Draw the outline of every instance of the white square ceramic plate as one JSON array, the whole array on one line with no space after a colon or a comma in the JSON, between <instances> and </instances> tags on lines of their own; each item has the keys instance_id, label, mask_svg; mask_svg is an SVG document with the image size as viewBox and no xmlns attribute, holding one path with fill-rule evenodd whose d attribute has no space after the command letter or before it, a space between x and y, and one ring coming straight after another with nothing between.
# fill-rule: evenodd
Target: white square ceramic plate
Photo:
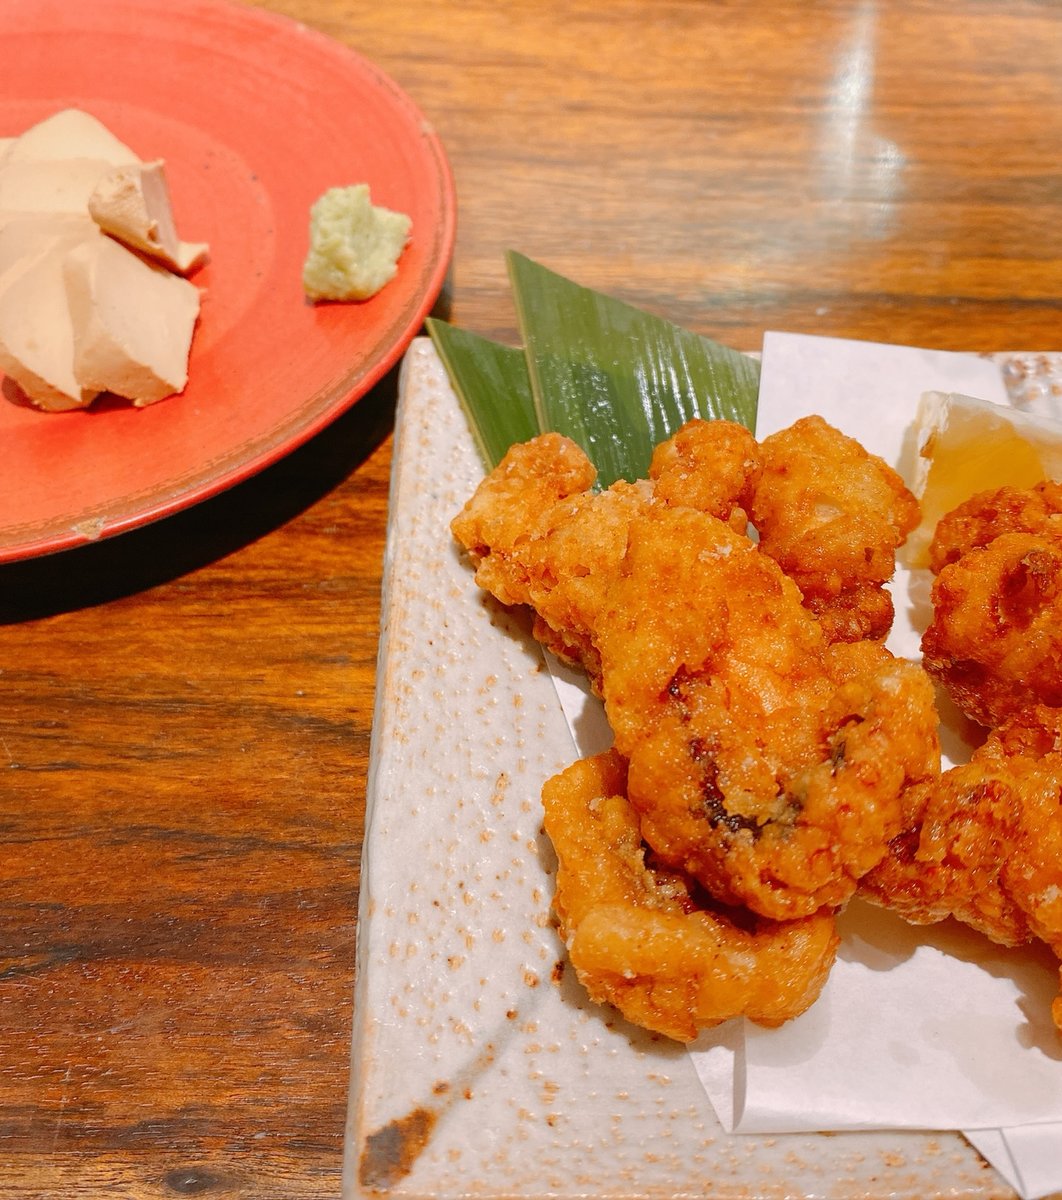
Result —
<instances>
[{"instance_id":1,"label":"white square ceramic plate","mask_svg":"<svg viewBox=\"0 0 1062 1200\"><path fill-rule=\"evenodd\" d=\"M539 793L544 780L575 758L574 744L540 653L524 625L480 595L447 527L483 473L464 419L430 342L419 338L405 358L399 404L359 926L358 970L344 1196L453 1200L469 1197L602 1200L696 1197L732 1200L827 1197L869 1200L1000 1200L1014 1193L959 1134L867 1132L838 1135L728 1136L720 1127L684 1048L629 1026L587 1000L569 969L550 915L554 858L541 830Z\"/></svg>"}]
</instances>

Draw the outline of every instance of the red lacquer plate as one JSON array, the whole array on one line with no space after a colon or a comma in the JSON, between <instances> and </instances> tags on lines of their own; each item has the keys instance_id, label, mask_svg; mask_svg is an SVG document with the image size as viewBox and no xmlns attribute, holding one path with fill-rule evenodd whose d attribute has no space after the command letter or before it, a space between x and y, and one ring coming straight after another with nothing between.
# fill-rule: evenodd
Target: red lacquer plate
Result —
<instances>
[{"instance_id":1,"label":"red lacquer plate","mask_svg":"<svg viewBox=\"0 0 1062 1200\"><path fill-rule=\"evenodd\" d=\"M456 210L452 175L440 141L413 102L380 69L344 46L287 19L223 0L0 0L5 65L0 75L0 136L15 135L61 107L79 107L99 118L143 159L164 158L179 234L187 241L208 241L211 259L193 278L204 294L184 393L142 410L111 400L74 413L43 414L0 397L0 563L47 553L146 524L209 497L266 467L311 437L357 400L397 362L442 288L453 246ZM328 186L369 183L373 202L409 214L413 230L395 279L373 298L360 304L310 304L300 286L311 204Z\"/></svg>"}]
</instances>

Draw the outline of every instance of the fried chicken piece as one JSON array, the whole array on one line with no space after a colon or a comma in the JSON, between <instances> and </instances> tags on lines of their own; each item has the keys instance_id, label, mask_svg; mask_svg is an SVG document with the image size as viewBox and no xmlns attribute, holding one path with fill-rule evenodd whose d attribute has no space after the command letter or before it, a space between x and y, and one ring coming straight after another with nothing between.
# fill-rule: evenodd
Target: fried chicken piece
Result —
<instances>
[{"instance_id":1,"label":"fried chicken piece","mask_svg":"<svg viewBox=\"0 0 1062 1200\"><path fill-rule=\"evenodd\" d=\"M923 662L927 671L943 685L958 707L972 720L990 728L1033 703L1062 706L1062 541L1027 532L1006 532L994 537L987 545L969 550L940 570L932 589L933 618L922 637Z\"/></svg>"},{"instance_id":2,"label":"fried chicken piece","mask_svg":"<svg viewBox=\"0 0 1062 1200\"><path fill-rule=\"evenodd\" d=\"M557 434L545 434L512 447L498 466L489 474L450 525L454 536L466 548L484 576L480 584L505 604L528 603L525 593L530 584L529 573L520 561L532 537L541 538L546 531L544 518L555 508L559 519L568 516L573 506L559 503L573 497L577 506L596 480L596 471L583 451L573 442Z\"/></svg>"},{"instance_id":3,"label":"fried chicken piece","mask_svg":"<svg viewBox=\"0 0 1062 1200\"><path fill-rule=\"evenodd\" d=\"M971 550L985 547L1004 532L1023 532L1062 540L1062 484L1047 480L1029 489L1005 487L980 493L972 497L941 519L935 529L929 553L931 570L936 574Z\"/></svg>"},{"instance_id":4,"label":"fried chicken piece","mask_svg":"<svg viewBox=\"0 0 1062 1200\"><path fill-rule=\"evenodd\" d=\"M637 815L626 799L626 769L622 757L614 751L578 762L547 782L543 790L546 831L559 857L554 908L576 974L594 1002L611 1004L635 1024L683 1042L692 1040L699 1031L741 1014L770 1027L802 1013L818 997L834 959L837 942L832 913L824 912L798 920L778 923L712 908L684 876L656 867L640 835Z\"/></svg>"},{"instance_id":5,"label":"fried chicken piece","mask_svg":"<svg viewBox=\"0 0 1062 1200\"><path fill-rule=\"evenodd\" d=\"M450 526L456 539L467 549L477 569L476 582L504 604L528 604L535 613L534 635L563 661L586 670L597 688L600 672L597 649L592 645L588 623L624 555L630 515L655 495L666 502L693 506L726 522L744 535L748 525L744 510L759 474L758 447L746 428L734 422L693 419L675 437L657 447L650 468L650 481L618 482L602 494L589 493L597 472L577 444L556 434L545 434L512 447L495 470L489 474ZM556 587L555 570L564 570L563 586Z\"/></svg>"},{"instance_id":6,"label":"fried chicken piece","mask_svg":"<svg viewBox=\"0 0 1062 1200\"><path fill-rule=\"evenodd\" d=\"M758 531L761 549L775 559L800 588L805 604L820 619L830 641L855 641L867 638L883 639L893 625L893 601L885 586L895 572L895 552L919 522L919 505L894 469L819 417L812 415L762 440L763 470L751 507L752 521Z\"/></svg>"},{"instance_id":7,"label":"fried chicken piece","mask_svg":"<svg viewBox=\"0 0 1062 1200\"><path fill-rule=\"evenodd\" d=\"M630 760L629 800L639 814L643 835L663 864L695 877L721 903L747 906L764 917L786 920L845 903L900 826L902 790L940 769L937 721L930 682L919 668L896 660L876 642L832 646L777 563L729 525L742 496L717 508L718 517L681 500L711 494L696 473L712 469L713 458L666 447L658 452L658 480L616 485L602 494L563 495L540 481L566 475L567 466L548 467L553 454L569 463L571 446L539 440L513 449L454 521L453 530L477 561L477 581L506 604L526 603L536 611L536 636L585 666L603 699L618 751ZM522 470L532 478L527 494L513 483ZM756 472L742 469L732 477L746 480ZM684 479L669 470L678 461Z\"/></svg>"},{"instance_id":8,"label":"fried chicken piece","mask_svg":"<svg viewBox=\"0 0 1062 1200\"><path fill-rule=\"evenodd\" d=\"M599 655L590 632L605 589L625 556L629 519L650 494L648 484L617 483L601 494L588 491L597 474L582 450L561 435L546 434L511 448L499 465L484 479L451 525L452 534L469 552L476 569L476 583L506 606L527 605L534 611L533 635L564 662L585 670L596 690L600 677Z\"/></svg>"},{"instance_id":9,"label":"fried chicken piece","mask_svg":"<svg viewBox=\"0 0 1062 1200\"><path fill-rule=\"evenodd\" d=\"M648 473L655 497L670 503L691 507L724 521L738 534L747 534L749 521L748 512L762 473L762 455L753 435L742 425L728 421L695 419L688 422L671 438L655 447Z\"/></svg>"},{"instance_id":10,"label":"fried chicken piece","mask_svg":"<svg viewBox=\"0 0 1062 1200\"><path fill-rule=\"evenodd\" d=\"M627 556L593 632L601 658L605 707L619 749L630 761L629 797L641 816L643 835L664 862L695 877L721 902L746 905L764 916L782 920L844 903L900 826L900 795L912 783L938 771L938 721L930 682L918 666L897 660L877 642L827 645L820 625L802 605L797 589L755 545L691 509L649 507L632 520Z\"/></svg>"},{"instance_id":11,"label":"fried chicken piece","mask_svg":"<svg viewBox=\"0 0 1062 1200\"><path fill-rule=\"evenodd\" d=\"M952 916L1002 945L1017 946L1039 938L1062 958L1062 709L1037 706L999 727L974 754L970 762L947 771L938 780L915 787L906 799L907 828L891 842L887 858L863 879L860 890L870 900L892 910L913 924L930 924ZM1062 1028L1062 994L1051 1007L1055 1024Z\"/></svg>"}]
</instances>

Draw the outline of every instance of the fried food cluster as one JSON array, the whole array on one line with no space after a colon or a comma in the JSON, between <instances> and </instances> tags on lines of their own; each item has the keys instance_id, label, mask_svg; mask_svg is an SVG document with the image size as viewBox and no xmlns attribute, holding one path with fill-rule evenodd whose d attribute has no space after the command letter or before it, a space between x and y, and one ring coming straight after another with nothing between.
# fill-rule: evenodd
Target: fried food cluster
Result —
<instances>
[{"instance_id":1,"label":"fried food cluster","mask_svg":"<svg viewBox=\"0 0 1062 1200\"><path fill-rule=\"evenodd\" d=\"M628 920L628 936L590 938L603 900L592 888L595 871L566 867L558 907L583 984L670 1037L738 1010L760 1019L785 1019L813 999L824 975L821 931L809 958L802 949L783 989L779 957L770 947L808 945L792 922L830 922L902 827L904 792L940 772L933 686L919 667L896 659L881 644L892 613L882 602L895 548L914 524L917 509L895 471L818 418L809 418L760 445L738 424L693 421L656 450L647 479L592 492L593 468L573 442L550 434L513 448L453 521L451 530L476 563L476 581L504 604L531 607L535 635L561 658L584 668L604 703L626 779L608 800L624 818L592 827L618 839L596 847L626 871L626 901L661 922L660 891L634 869L630 844L644 845L656 879L748 915L749 929L714 914L693 924L740 960L746 954L781 990L783 1014L773 1018L730 966L716 980L721 991L713 1002L695 956L680 987L670 953L681 937L640 940ZM549 828L557 846L584 845L587 817L575 802L557 808ZM687 997L692 1024L682 1025L666 1003L647 1000L666 979L668 992ZM853 554L853 536L866 544Z\"/></svg>"},{"instance_id":2,"label":"fried food cluster","mask_svg":"<svg viewBox=\"0 0 1062 1200\"><path fill-rule=\"evenodd\" d=\"M954 917L1003 945L1014 946L1040 939L1062 958L1062 485L1048 481L1026 490L1005 487L975 495L939 521L930 549L933 618L922 639L923 664L966 716L990 731L969 762L912 788L905 795L904 831L891 841L887 857L861 881L865 896L918 925ZM1052 1005L1054 1022L1062 1029L1062 996Z\"/></svg>"},{"instance_id":3,"label":"fried food cluster","mask_svg":"<svg viewBox=\"0 0 1062 1200\"><path fill-rule=\"evenodd\" d=\"M1026 709L1032 703L1062 706L1062 485L1047 481L1030 490L1003 488L973 497L939 522L930 550L931 567L936 574L932 595L934 616L922 639L923 662L928 672L942 684L959 708L972 720L990 728Z\"/></svg>"},{"instance_id":4,"label":"fried food cluster","mask_svg":"<svg viewBox=\"0 0 1062 1200\"><path fill-rule=\"evenodd\" d=\"M1002 945L1017 946L1039 938L1062 958L1062 709L1034 705L993 731L969 762L907 791L905 830L890 843L888 856L861 881L862 894L914 924L929 924L953 916ZM1051 1008L1055 1024L1062 1028L1062 994Z\"/></svg>"},{"instance_id":5,"label":"fried food cluster","mask_svg":"<svg viewBox=\"0 0 1062 1200\"><path fill-rule=\"evenodd\" d=\"M544 825L559 857L554 905L571 962L593 1001L611 1004L632 1022L684 1042L693 1039L699 1030L743 1013L762 1025L777 1025L803 1011L817 998L834 959L837 941L831 914L824 911L800 920L773 922L723 910L695 888L688 877L657 865L642 839L638 816L626 798L626 762L613 751L577 762L547 783L543 789Z\"/></svg>"}]
</instances>

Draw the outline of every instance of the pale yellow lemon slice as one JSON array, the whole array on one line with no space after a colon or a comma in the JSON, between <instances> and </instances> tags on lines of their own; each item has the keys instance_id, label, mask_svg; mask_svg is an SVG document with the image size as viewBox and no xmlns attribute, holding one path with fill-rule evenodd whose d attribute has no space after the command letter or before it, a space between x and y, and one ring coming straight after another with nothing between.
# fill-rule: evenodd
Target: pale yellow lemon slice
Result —
<instances>
[{"instance_id":1,"label":"pale yellow lemon slice","mask_svg":"<svg viewBox=\"0 0 1062 1200\"><path fill-rule=\"evenodd\" d=\"M928 549L939 519L976 493L1005 486L1028 488L1046 478L1062 479L1062 423L964 395L929 392L923 395L916 419L917 458L912 487L921 504L922 521L907 541L902 557L910 567L928 566Z\"/></svg>"}]
</instances>

